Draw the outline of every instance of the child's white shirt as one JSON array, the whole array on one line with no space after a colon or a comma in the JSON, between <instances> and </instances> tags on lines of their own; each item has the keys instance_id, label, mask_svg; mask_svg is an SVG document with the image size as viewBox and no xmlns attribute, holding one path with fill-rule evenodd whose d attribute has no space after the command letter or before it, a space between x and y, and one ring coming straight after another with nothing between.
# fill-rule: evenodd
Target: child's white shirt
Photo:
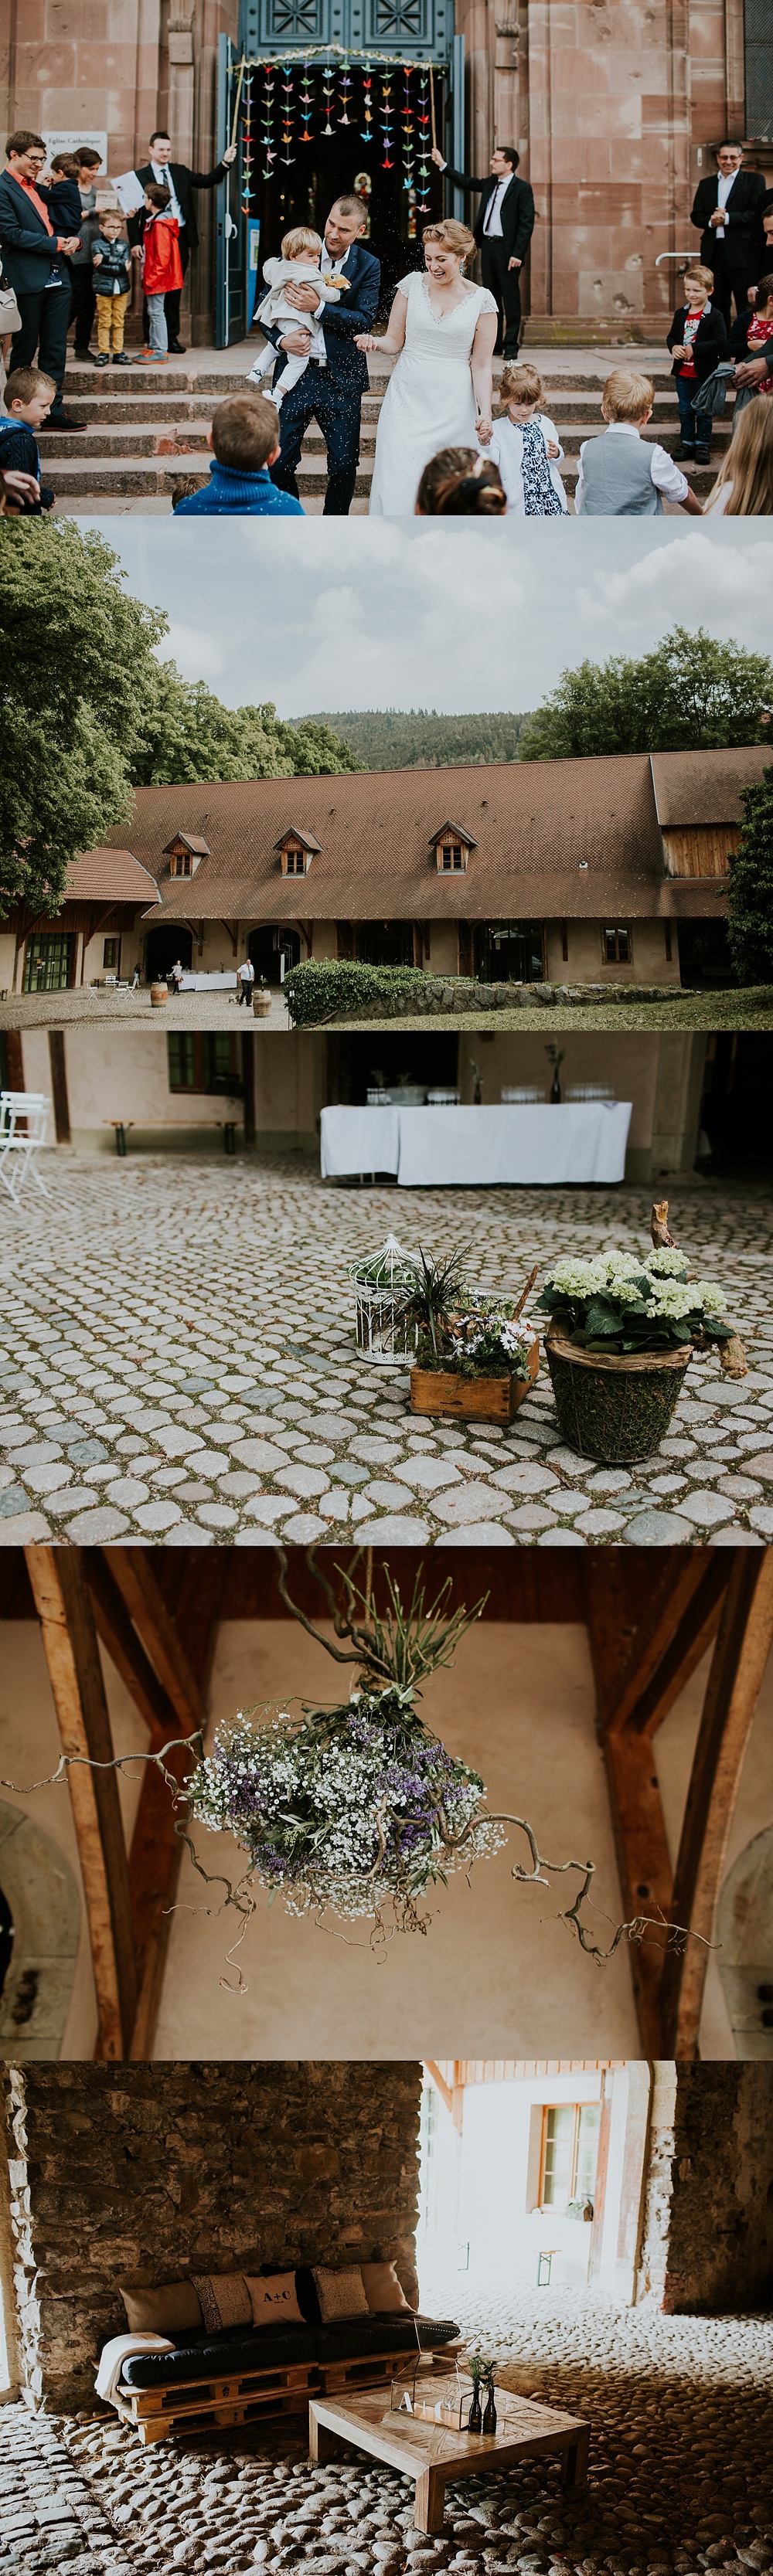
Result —
<instances>
[{"instance_id":1,"label":"child's white shirt","mask_svg":"<svg viewBox=\"0 0 773 2576\"><path fill-rule=\"evenodd\" d=\"M523 476L523 424L514 421L504 412L495 422L491 442L480 451L497 466L506 496L509 513L525 516ZM565 513L569 511L563 484L557 469L564 456L556 427L546 414L537 414L534 420L542 432L546 448L551 444L557 446L557 457L548 457L549 476Z\"/></svg>"},{"instance_id":2,"label":"child's white shirt","mask_svg":"<svg viewBox=\"0 0 773 2576\"><path fill-rule=\"evenodd\" d=\"M657 442L651 445L645 441L650 459L651 478L654 485L667 499L682 503L690 490L688 481L674 460ZM606 430L599 435L631 435L638 438L642 435L634 423L615 422L606 424ZM593 442L585 441L580 448L579 468L575 496L575 511L579 510L584 488L583 461L586 446Z\"/></svg>"},{"instance_id":3,"label":"child's white shirt","mask_svg":"<svg viewBox=\"0 0 773 2576\"><path fill-rule=\"evenodd\" d=\"M321 301L338 302L340 295L340 284L338 278L323 276L318 265L311 261L289 261L278 257L267 259L262 272L270 290L257 307L256 318L263 329L281 322L308 330L311 338L311 353L321 363L325 363L323 328L312 314L300 313L287 300L288 285L314 283Z\"/></svg>"}]
</instances>

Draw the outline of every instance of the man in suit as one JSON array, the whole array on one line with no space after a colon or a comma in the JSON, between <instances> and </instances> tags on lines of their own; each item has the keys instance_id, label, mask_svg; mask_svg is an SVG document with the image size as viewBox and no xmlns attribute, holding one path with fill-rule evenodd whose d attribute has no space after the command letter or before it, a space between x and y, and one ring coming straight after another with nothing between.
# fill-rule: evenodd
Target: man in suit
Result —
<instances>
[{"instance_id":1,"label":"man in suit","mask_svg":"<svg viewBox=\"0 0 773 2576\"><path fill-rule=\"evenodd\" d=\"M742 146L725 142L719 149L717 174L700 180L691 210L691 222L701 232L700 259L714 274L713 304L720 309L728 329L730 325L730 303L734 295L737 317L748 305L748 288L766 185L762 173L742 170Z\"/></svg>"},{"instance_id":2,"label":"man in suit","mask_svg":"<svg viewBox=\"0 0 773 2576\"><path fill-rule=\"evenodd\" d=\"M14 292L21 317L21 328L14 333L11 345L11 371L36 364L55 381L56 391L46 428L71 432L86 428L65 412L62 398L71 297L70 279L64 262L78 247L79 237L55 235L46 202L37 185L46 163L46 148L41 136L21 129L8 137L5 168L0 177L0 248L5 279Z\"/></svg>"},{"instance_id":3,"label":"man in suit","mask_svg":"<svg viewBox=\"0 0 773 2576\"><path fill-rule=\"evenodd\" d=\"M296 472L306 426L315 417L325 438L328 470L324 515L347 516L354 493L359 456L362 395L368 384L367 358L354 346L355 336L372 330L378 307L381 263L360 242L368 217L362 199L344 195L333 204L325 227L321 267L323 275L339 275L349 283L335 306L320 298L313 283L287 286L287 300L298 309L299 330L267 333L279 348L302 356L310 347L309 331L303 327L305 315L313 315L323 329L326 361L324 368L312 357L297 384L289 390L281 406L281 452L271 471L274 484L298 498Z\"/></svg>"},{"instance_id":4,"label":"man in suit","mask_svg":"<svg viewBox=\"0 0 773 2576\"><path fill-rule=\"evenodd\" d=\"M513 146L497 146L492 153L489 178L485 181L457 171L446 162L437 147L432 147L431 158L452 184L466 193L481 191L481 203L473 232L481 251L483 285L495 296L500 316L500 327L504 357L517 358L521 326L521 270L534 227L535 210L532 186L516 177L520 156Z\"/></svg>"},{"instance_id":5,"label":"man in suit","mask_svg":"<svg viewBox=\"0 0 773 2576\"><path fill-rule=\"evenodd\" d=\"M216 188L237 156L235 143L228 146L216 168L208 173L198 173L172 159L171 138L165 132L155 132L150 139L150 162L136 169L135 176L144 188L154 184L166 187L170 194L170 214L177 219L180 254L184 280L192 250L198 246L199 237L193 191ZM169 351L178 354L185 353L179 337L181 288L167 292L164 299ZM145 215L140 211L130 219L127 228L130 242L135 246L141 242ZM144 337L148 339L147 318L144 314Z\"/></svg>"}]
</instances>

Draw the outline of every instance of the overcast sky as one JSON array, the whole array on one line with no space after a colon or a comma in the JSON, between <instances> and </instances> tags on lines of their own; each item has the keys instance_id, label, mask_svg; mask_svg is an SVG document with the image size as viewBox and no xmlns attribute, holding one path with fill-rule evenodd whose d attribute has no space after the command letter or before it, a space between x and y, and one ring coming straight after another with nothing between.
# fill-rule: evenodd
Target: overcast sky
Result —
<instances>
[{"instance_id":1,"label":"overcast sky","mask_svg":"<svg viewBox=\"0 0 773 2576\"><path fill-rule=\"evenodd\" d=\"M457 712L535 707L568 664L649 649L676 622L768 652L773 641L773 533L757 520L697 529L686 521L519 524L439 530L425 523L288 522L258 527L245 520L185 522L141 517L103 522L101 532L120 559L134 594L165 609L171 626L161 654L172 655L185 678L201 677L229 705L273 699L281 715L387 706Z\"/></svg>"}]
</instances>

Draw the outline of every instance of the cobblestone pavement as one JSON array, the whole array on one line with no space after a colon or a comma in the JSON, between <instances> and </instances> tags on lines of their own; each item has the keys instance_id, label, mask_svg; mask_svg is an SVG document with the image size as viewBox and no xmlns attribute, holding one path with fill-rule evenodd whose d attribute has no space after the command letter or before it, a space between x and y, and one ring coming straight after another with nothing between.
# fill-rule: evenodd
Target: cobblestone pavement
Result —
<instances>
[{"instance_id":1,"label":"cobblestone pavement","mask_svg":"<svg viewBox=\"0 0 773 2576\"><path fill-rule=\"evenodd\" d=\"M121 993L92 990L87 986L54 993L11 995L0 1001L0 1027L22 1030L43 1027L98 1026L119 1023L165 1035L179 1027L237 1033L241 1029L287 1033L289 1025L287 1007L280 988L272 988L270 1013L256 1018L251 1006L239 1005L234 994L222 989L190 991L171 997L164 1006L152 1006L149 986Z\"/></svg>"},{"instance_id":2,"label":"cobblestone pavement","mask_svg":"<svg viewBox=\"0 0 773 2576\"><path fill-rule=\"evenodd\" d=\"M424 1421L409 1414L407 1371L378 1368L356 1351L349 1263L395 1228L406 1247L467 1248L476 1274L489 1285L519 1288L537 1257L647 1243L650 1193L643 1190L362 1191L323 1185L307 1156L240 1161L150 1158L122 1163L75 1156L53 1166L48 1203L29 1186L21 1211L3 1207L0 1321L7 1357L0 1408L0 1532L8 1545L51 1536L82 1544L141 1538L169 1544L342 1542L536 1545L701 1542L761 1544L773 1539L773 1308L770 1284L772 1202L766 1191L709 1183L685 1188L671 1209L675 1231L704 1275L721 1278L751 1363L743 1381L723 1380L714 1354L692 1360L672 1426L655 1457L634 1469L600 1467L562 1445L546 1366L510 1429Z\"/></svg>"},{"instance_id":3,"label":"cobblestone pavement","mask_svg":"<svg viewBox=\"0 0 773 2576\"><path fill-rule=\"evenodd\" d=\"M168 2576L179 2567L196 2576L236 2576L258 2565L270 2576L426 2576L445 2568L460 2576L654 2576L695 2576L721 2568L762 2576L773 2566L773 2409L770 2396L773 2332L769 2319L666 2318L648 2308L611 2312L567 2292L527 2294L489 2302L464 2294L461 2320L468 2335L500 2358L499 2383L586 2416L592 2425L588 2491L573 2503L560 2492L558 2463L532 2461L497 2478L448 2485L443 2537L428 2540L413 2529L413 2490L388 2468L350 2461L309 2469L304 2423L141 2448L135 2435L109 2415L31 2419L20 2406L0 2407L0 2566L27 2576L53 2576L63 2561L73 2576Z\"/></svg>"}]
</instances>

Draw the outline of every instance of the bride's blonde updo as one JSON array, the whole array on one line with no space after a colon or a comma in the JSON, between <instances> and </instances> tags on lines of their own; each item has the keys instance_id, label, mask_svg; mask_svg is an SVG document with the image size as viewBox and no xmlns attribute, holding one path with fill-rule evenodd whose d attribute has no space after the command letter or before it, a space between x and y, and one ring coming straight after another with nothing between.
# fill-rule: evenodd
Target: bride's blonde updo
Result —
<instances>
[{"instance_id":1,"label":"bride's blonde updo","mask_svg":"<svg viewBox=\"0 0 773 2576\"><path fill-rule=\"evenodd\" d=\"M457 220L449 218L423 227L423 245L435 243L459 259L463 270L475 254L476 244L474 235L469 228Z\"/></svg>"}]
</instances>

